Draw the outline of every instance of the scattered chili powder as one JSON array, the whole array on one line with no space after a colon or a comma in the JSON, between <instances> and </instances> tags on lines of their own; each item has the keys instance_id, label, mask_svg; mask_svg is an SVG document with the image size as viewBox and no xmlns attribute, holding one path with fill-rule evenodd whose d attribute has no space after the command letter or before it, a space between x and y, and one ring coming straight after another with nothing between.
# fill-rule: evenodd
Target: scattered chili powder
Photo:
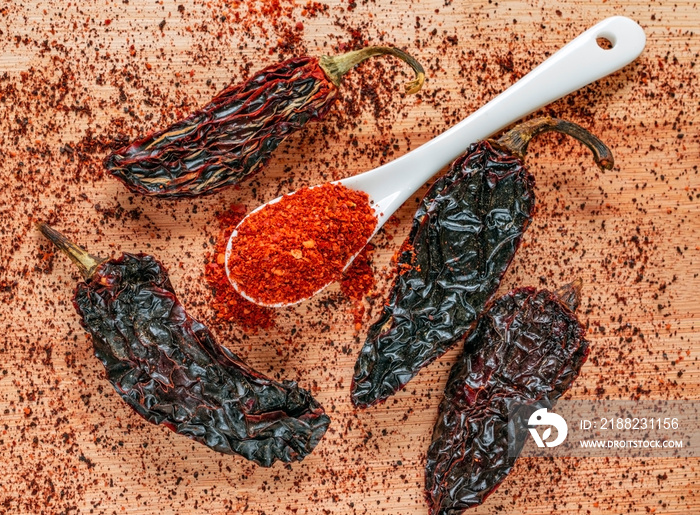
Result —
<instances>
[{"instance_id":1,"label":"scattered chili powder","mask_svg":"<svg viewBox=\"0 0 700 515\"><path fill-rule=\"evenodd\" d=\"M374 249L372 245L368 244L353 261L350 267L346 270L340 283L341 291L352 300L359 301L373 289L375 285L375 279L373 270L371 266L371 254Z\"/></svg>"},{"instance_id":2,"label":"scattered chili powder","mask_svg":"<svg viewBox=\"0 0 700 515\"><path fill-rule=\"evenodd\" d=\"M374 250L374 246L368 244L353 261L350 267L346 270L340 283L342 293L348 297L353 303L352 313L355 332L359 332L362 327L362 323L365 312L365 306L362 299L375 287L376 283L373 270L371 264L371 255Z\"/></svg>"},{"instance_id":3,"label":"scattered chili powder","mask_svg":"<svg viewBox=\"0 0 700 515\"><path fill-rule=\"evenodd\" d=\"M214 299L211 305L214 309L218 320L231 321L247 330L254 331L261 329L267 329L274 326L275 315L274 310L256 305L240 296L233 288L228 280L225 269L225 250L229 236L245 215L246 210L244 206L234 204L226 211L216 216L220 229L213 256L209 256L210 261L205 264L205 278L212 291Z\"/></svg>"},{"instance_id":4,"label":"scattered chili powder","mask_svg":"<svg viewBox=\"0 0 700 515\"><path fill-rule=\"evenodd\" d=\"M238 237L233 240L228 261L229 276L246 295L264 304L286 304L300 301L310 296L327 284L341 278L344 266L351 257L362 249L378 223L366 193L353 190L337 184L326 184L312 188L301 188L296 194L283 197L279 202L267 206L245 220L238 229Z\"/></svg>"}]
</instances>

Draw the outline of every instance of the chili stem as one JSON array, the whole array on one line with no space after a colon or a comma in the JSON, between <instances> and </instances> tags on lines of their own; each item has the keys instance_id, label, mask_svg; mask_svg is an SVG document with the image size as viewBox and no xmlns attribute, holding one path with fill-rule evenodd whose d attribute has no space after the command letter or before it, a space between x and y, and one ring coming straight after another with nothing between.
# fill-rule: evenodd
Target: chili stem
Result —
<instances>
[{"instance_id":1,"label":"chili stem","mask_svg":"<svg viewBox=\"0 0 700 515\"><path fill-rule=\"evenodd\" d=\"M563 133L573 137L586 146L592 151L596 164L602 169L611 169L614 164L612 152L602 141L579 125L556 118L550 117L543 117L523 122L508 132L499 139L498 143L517 155L524 157L530 140L539 134L551 131Z\"/></svg>"},{"instance_id":2,"label":"chili stem","mask_svg":"<svg viewBox=\"0 0 700 515\"><path fill-rule=\"evenodd\" d=\"M89 279L93 274L99 265L105 261L106 259L91 255L83 248L73 243L60 233L45 223L39 222L37 225L38 230L63 252L77 265L82 275L85 279Z\"/></svg>"},{"instance_id":3,"label":"chili stem","mask_svg":"<svg viewBox=\"0 0 700 515\"><path fill-rule=\"evenodd\" d=\"M581 292L583 281L579 278L570 283L562 286L555 291L555 293L566 306L570 308L574 313L580 304Z\"/></svg>"},{"instance_id":4,"label":"chili stem","mask_svg":"<svg viewBox=\"0 0 700 515\"><path fill-rule=\"evenodd\" d=\"M339 87L342 76L355 66L360 63L369 58L378 55L392 55L406 62L414 71L416 76L414 80L405 85L405 90L407 94L413 94L420 90L425 80L425 73L423 68L413 57L399 49L392 47L373 46L358 50L349 52L336 56L322 56L319 61L319 65L324 71L332 83Z\"/></svg>"}]
</instances>

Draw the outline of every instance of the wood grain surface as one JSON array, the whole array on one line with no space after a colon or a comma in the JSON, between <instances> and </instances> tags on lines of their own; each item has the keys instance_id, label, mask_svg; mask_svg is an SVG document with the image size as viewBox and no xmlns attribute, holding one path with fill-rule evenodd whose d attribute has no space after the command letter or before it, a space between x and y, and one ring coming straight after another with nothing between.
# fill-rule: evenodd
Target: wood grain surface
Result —
<instances>
[{"instance_id":1,"label":"wood grain surface","mask_svg":"<svg viewBox=\"0 0 700 515\"><path fill-rule=\"evenodd\" d=\"M354 323L358 308L335 287L298 307L279 311L274 329L252 332L216 319L203 270L219 234L215 216L236 203L252 208L286 191L367 170L405 153L458 122L594 23L614 14L627 15L643 26L649 40L642 56L627 68L540 111L577 122L595 133L614 150L616 167L600 173L585 149L568 139L547 134L531 144L527 161L537 181L538 211L498 292L525 285L554 288L579 276L584 282L580 319L588 326L592 352L569 396L581 399L700 399L700 256L700 155L698 102L699 19L696 2L616 1L329 0L225 1L124 0L79 2L14 0L0 4L0 410L0 513L164 513L425 514L424 461L446 376L461 347L459 343L384 404L367 410L353 410L348 392L355 359L391 281L391 258L406 235L420 192L405 205L377 239L373 260L377 281L358 326ZM55 254L33 227L44 219L97 254L116 255L125 250L155 254L166 266L187 310L210 326L220 341L267 375L294 380L313 391L333 420L326 437L304 462L264 469L237 457L221 455L136 416L109 386L70 300L79 275L65 257ZM428 79L422 92L409 98L400 92L411 71L392 59L378 58L347 74L340 100L326 119L287 139L262 173L236 187L196 200L164 201L134 196L102 169L101 162L114 140L129 139L166 125L203 104L230 82L243 80L256 70L294 55L334 54L364 44L391 44L409 51L425 65ZM505 483L473 514L631 513L700 514L700 459L521 459Z\"/></svg>"}]
</instances>

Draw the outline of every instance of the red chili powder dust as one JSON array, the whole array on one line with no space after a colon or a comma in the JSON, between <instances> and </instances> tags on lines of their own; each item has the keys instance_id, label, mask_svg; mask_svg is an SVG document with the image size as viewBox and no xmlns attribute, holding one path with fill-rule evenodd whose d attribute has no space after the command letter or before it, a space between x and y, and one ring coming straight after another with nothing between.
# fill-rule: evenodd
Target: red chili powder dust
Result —
<instances>
[{"instance_id":1,"label":"red chili powder dust","mask_svg":"<svg viewBox=\"0 0 700 515\"><path fill-rule=\"evenodd\" d=\"M358 255L353 261L352 265L346 270L340 282L341 292L353 301L360 301L374 288L376 283L371 263L371 254L375 248L369 243Z\"/></svg>"},{"instance_id":2,"label":"red chili powder dust","mask_svg":"<svg viewBox=\"0 0 700 515\"><path fill-rule=\"evenodd\" d=\"M362 324L365 312L365 307L363 300L374 288L376 284L371 257L374 247L369 243L358 255L353 261L352 265L346 270L340 282L341 292L352 301L353 306L352 310L354 327L355 331L359 333L362 328Z\"/></svg>"},{"instance_id":3,"label":"red chili powder dust","mask_svg":"<svg viewBox=\"0 0 700 515\"><path fill-rule=\"evenodd\" d=\"M272 309L259 306L241 297L232 287L227 277L225 269L225 250L229 236L245 215L246 210L244 206L232 205L230 209L216 216L220 226L220 230L213 256L210 256L210 260L205 266L205 277L214 297L212 306L216 313L217 319L236 323L245 329L251 331L270 328L274 325L275 313Z\"/></svg>"},{"instance_id":4,"label":"red chili powder dust","mask_svg":"<svg viewBox=\"0 0 700 515\"><path fill-rule=\"evenodd\" d=\"M238 235L233 241L228 263L230 276L248 296L266 304L291 303L299 301L310 296L327 284L340 279L346 262L363 247L376 226L377 220L370 205L368 195L336 184L327 184L312 188L302 188L293 195L285 196L278 202L267 206L245 220L238 229Z\"/></svg>"}]
</instances>

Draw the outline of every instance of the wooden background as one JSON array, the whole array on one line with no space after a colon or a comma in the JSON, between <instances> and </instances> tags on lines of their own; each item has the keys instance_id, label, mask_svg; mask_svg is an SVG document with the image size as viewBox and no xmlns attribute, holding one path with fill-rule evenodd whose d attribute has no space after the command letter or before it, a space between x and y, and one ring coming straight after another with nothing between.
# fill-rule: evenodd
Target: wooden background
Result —
<instances>
[{"instance_id":1,"label":"wooden background","mask_svg":"<svg viewBox=\"0 0 700 515\"><path fill-rule=\"evenodd\" d=\"M405 235L418 198L411 199L379 237L373 260L378 283L358 332L353 325L354 305L335 288L295 309L280 311L275 329L253 333L216 321L203 277L205 257L218 237L215 214L235 202L248 208L304 185L355 174L407 152L465 117L585 29L609 15L624 14L641 23L649 39L643 55L626 69L542 110L583 124L613 147L616 169L601 174L579 144L549 134L531 144L528 162L537 180L538 212L499 292L523 285L554 287L579 275L585 282L580 318L588 325L592 354L570 394L574 398L700 399L699 204L698 13L695 1L460 1L442 0L222 1L125 0L80 2L14 0L0 5L0 447L0 513L168 513L425 514L422 468L443 386L459 346L433 364L386 404L367 410L353 410L348 397L354 361L391 277L390 259ZM166 263L180 297L191 313L208 323L221 341L262 371L310 387L334 421L315 452L302 463L263 469L236 457L217 454L166 429L147 424L127 408L106 381L69 299L79 276L65 257L54 255L32 226L39 219L47 220L95 253L150 252ZM428 80L419 96L403 97L400 86L411 74L391 59L374 59L348 74L341 99L326 119L287 139L262 173L237 188L192 201L168 202L134 196L100 168L110 142L161 127L201 105L231 81L292 55L333 53L362 44L392 44L408 50L426 66ZM696 459L521 459L507 480L474 514L511 513L700 513L700 460Z\"/></svg>"}]
</instances>

